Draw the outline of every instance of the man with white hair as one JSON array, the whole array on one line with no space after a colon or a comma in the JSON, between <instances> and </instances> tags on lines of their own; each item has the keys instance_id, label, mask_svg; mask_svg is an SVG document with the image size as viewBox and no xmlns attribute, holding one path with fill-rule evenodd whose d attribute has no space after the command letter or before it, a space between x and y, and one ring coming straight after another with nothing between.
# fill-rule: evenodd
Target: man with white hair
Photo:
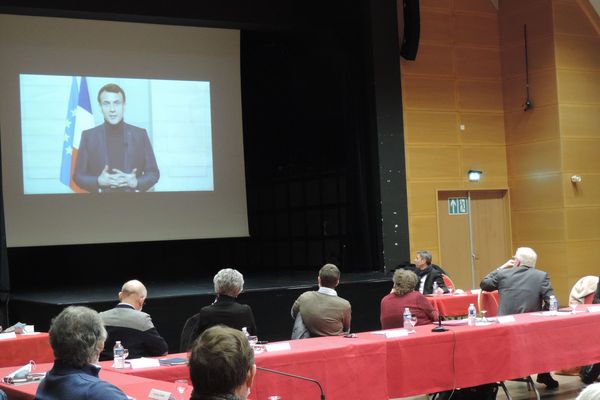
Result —
<instances>
[{"instance_id":1,"label":"man with white hair","mask_svg":"<svg viewBox=\"0 0 600 400\"><path fill-rule=\"evenodd\" d=\"M554 293L548 274L535 268L537 255L533 249L526 247L520 247L512 258L482 279L480 286L482 290L489 291L498 290L500 301L498 315L506 315L548 310L550 298ZM549 390L558 388L558 382L551 377L550 373L540 373L537 378L537 382L545 384Z\"/></svg>"},{"instance_id":2,"label":"man with white hair","mask_svg":"<svg viewBox=\"0 0 600 400\"><path fill-rule=\"evenodd\" d=\"M116 341L121 341L122 345L129 351L129 358L135 358L166 355L168 351L168 346L153 324L150 315L142 311L147 295L147 288L138 280L130 280L124 284L118 295L120 303L110 310L99 313L108 331L108 336L105 347L100 356L100 360L108 360L113 359L113 347Z\"/></svg>"}]
</instances>

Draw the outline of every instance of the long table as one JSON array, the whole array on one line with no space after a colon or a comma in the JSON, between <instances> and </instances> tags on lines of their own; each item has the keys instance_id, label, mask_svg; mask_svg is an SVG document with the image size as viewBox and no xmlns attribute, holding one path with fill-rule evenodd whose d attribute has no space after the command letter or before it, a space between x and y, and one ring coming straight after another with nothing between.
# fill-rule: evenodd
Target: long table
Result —
<instances>
[{"instance_id":1,"label":"long table","mask_svg":"<svg viewBox=\"0 0 600 400\"><path fill-rule=\"evenodd\" d=\"M37 333L35 334L19 334L14 338L4 339L0 340L0 367L10 366L14 365L25 364L31 360L40 363L51 362L54 358L52 350L49 343L49 338L47 333Z\"/></svg>"},{"instance_id":2,"label":"long table","mask_svg":"<svg viewBox=\"0 0 600 400\"><path fill-rule=\"evenodd\" d=\"M478 299L478 294L469 292L462 294L446 294L433 296L429 295L426 296L427 299L438 312L441 317L450 317L467 316L467 310L470 304L474 304L479 312ZM499 301L498 292L496 291L488 294L495 297L497 302Z\"/></svg>"},{"instance_id":3,"label":"long table","mask_svg":"<svg viewBox=\"0 0 600 400\"><path fill-rule=\"evenodd\" d=\"M108 381L118 387L129 396L138 400L147 399L151 389L156 389L168 391L179 396L176 390L176 384L161 380L153 380L129 374L124 374L111 371L101 370L99 375L101 379ZM33 400L39 384L38 382L17 385L6 384L0 381L0 388L6 392L10 400ZM46 372L51 369L52 363L36 364L35 372ZM16 367L5 367L0 369L0 379L17 369ZM192 389L190 385L183 395L183 399L189 399Z\"/></svg>"},{"instance_id":4,"label":"long table","mask_svg":"<svg viewBox=\"0 0 600 400\"><path fill-rule=\"evenodd\" d=\"M561 313L555 317L540 313L514 315L515 322L496 323L485 326L451 326L447 332L433 333L430 325L415 327L415 333L407 336L391 338L373 332L359 333L356 338L333 337L307 339L288 342L291 349L257 354L256 361L258 366L317 379L322 384L328 400L354 399L369 400L384 400L471 386L579 365L585 365L600 362L600 342L596 339L600 328L600 313L582 313L575 314ZM287 400L307 400L320 398L316 384L258 370L250 399L261 400L276 394ZM144 376L168 381L189 376L186 365L121 371L120 375L132 377ZM107 369L102 374L117 373Z\"/></svg>"}]
</instances>

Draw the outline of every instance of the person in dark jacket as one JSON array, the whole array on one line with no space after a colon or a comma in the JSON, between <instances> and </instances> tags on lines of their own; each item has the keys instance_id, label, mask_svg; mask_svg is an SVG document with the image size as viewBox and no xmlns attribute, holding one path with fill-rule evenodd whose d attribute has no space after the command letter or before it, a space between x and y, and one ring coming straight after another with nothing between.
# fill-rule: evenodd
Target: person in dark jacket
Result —
<instances>
[{"instance_id":1,"label":"person in dark jacket","mask_svg":"<svg viewBox=\"0 0 600 400\"><path fill-rule=\"evenodd\" d=\"M582 367L580 371L580 375L582 382L586 384L590 384L596 381L600 375L600 362L595 364ZM599 280L593 300L593 304L600 304L600 278Z\"/></svg>"},{"instance_id":2,"label":"person in dark jacket","mask_svg":"<svg viewBox=\"0 0 600 400\"><path fill-rule=\"evenodd\" d=\"M98 356L104 345L107 334L100 317L96 311L83 306L70 306L63 310L52 322L49 334L50 344L53 350L55 358L54 365L41 382L35 396L35 400L127 400L128 398L119 388L99 378L100 368L95 365L98 361Z\"/></svg>"}]
</instances>

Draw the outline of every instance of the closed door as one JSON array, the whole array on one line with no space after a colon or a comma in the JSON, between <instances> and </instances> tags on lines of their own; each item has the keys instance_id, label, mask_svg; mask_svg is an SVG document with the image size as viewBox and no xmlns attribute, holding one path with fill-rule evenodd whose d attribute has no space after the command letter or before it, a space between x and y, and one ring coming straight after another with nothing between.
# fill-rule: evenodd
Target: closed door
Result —
<instances>
[{"instance_id":1,"label":"closed door","mask_svg":"<svg viewBox=\"0 0 600 400\"><path fill-rule=\"evenodd\" d=\"M438 213L440 252L440 264L448 273L454 282L456 287L464 289L477 288L482 278L490 271L504 262L511 254L510 224L507 190L483 190L481 191L448 191L438 192ZM465 203L467 207L457 207Z\"/></svg>"}]
</instances>

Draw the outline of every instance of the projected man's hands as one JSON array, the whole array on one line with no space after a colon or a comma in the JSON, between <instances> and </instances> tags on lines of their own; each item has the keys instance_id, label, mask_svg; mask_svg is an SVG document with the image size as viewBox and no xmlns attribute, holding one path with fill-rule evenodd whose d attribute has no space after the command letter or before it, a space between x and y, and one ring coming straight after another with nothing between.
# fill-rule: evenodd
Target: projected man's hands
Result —
<instances>
[{"instance_id":1,"label":"projected man's hands","mask_svg":"<svg viewBox=\"0 0 600 400\"><path fill-rule=\"evenodd\" d=\"M137 168L134 168L132 172L128 174L121 171L117 169L112 169L113 173L110 173L107 164L101 173L98 177L98 182L99 186L104 187L125 187L136 188L138 184L137 177Z\"/></svg>"}]
</instances>

